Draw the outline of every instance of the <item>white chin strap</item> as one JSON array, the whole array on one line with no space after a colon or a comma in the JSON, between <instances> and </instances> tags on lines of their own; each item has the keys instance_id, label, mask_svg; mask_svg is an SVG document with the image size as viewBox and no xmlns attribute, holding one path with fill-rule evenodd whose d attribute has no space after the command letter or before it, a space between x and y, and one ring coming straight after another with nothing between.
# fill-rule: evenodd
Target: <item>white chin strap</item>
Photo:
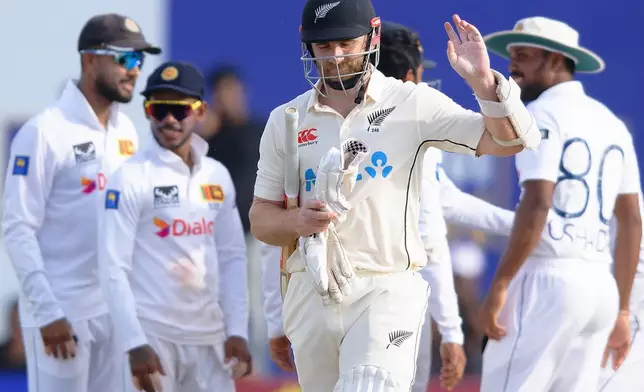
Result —
<instances>
[{"instance_id":1,"label":"white chin strap","mask_svg":"<svg viewBox=\"0 0 644 392\"><path fill-rule=\"evenodd\" d=\"M521 89L511 77L508 81L500 72L493 70L492 71L498 84L496 92L500 102L484 100L476 96L482 114L487 117L494 118L508 118L517 135L517 139L507 141L499 140L492 136L494 140L498 145L506 147L519 145L523 145L525 148L533 150L537 148L542 138L534 118L522 102L520 98Z\"/></svg>"}]
</instances>

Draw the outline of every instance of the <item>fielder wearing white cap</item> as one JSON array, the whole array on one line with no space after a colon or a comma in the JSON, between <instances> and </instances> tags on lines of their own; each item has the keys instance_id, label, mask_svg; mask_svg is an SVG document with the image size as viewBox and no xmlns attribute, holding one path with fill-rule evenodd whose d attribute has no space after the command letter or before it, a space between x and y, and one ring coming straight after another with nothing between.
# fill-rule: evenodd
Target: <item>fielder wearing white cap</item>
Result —
<instances>
[{"instance_id":1,"label":"fielder wearing white cap","mask_svg":"<svg viewBox=\"0 0 644 392\"><path fill-rule=\"evenodd\" d=\"M582 84L573 80L575 72L597 73L605 67L600 57L579 45L579 34L565 23L542 17L532 17L518 21L513 30L495 33L484 38L490 51L510 59L510 74L522 90L522 98L536 119L542 138L538 149L517 154L516 163L522 193L508 247L501 260L490 290L482 306L482 328L490 338L483 357L482 392L551 391L596 391L603 354L608 345L615 368L623 361L630 345L629 316L629 299L639 256L642 227L638 199L640 188L639 172L631 136L623 123L603 104L585 94ZM614 278L611 272L612 258L609 223L614 216L616 224Z\"/></svg>"}]
</instances>

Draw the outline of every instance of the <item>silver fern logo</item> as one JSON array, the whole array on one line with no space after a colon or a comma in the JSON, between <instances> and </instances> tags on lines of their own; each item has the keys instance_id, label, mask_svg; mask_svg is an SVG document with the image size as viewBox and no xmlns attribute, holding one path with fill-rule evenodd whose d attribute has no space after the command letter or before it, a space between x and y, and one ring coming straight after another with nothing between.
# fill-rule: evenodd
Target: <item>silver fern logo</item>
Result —
<instances>
[{"instance_id":1,"label":"silver fern logo","mask_svg":"<svg viewBox=\"0 0 644 392\"><path fill-rule=\"evenodd\" d=\"M410 331L399 330L389 333L389 340L390 342L386 347L387 350L391 345L397 346L395 347L400 347L403 342L410 338L413 334L414 333Z\"/></svg>"},{"instance_id":2,"label":"silver fern logo","mask_svg":"<svg viewBox=\"0 0 644 392\"><path fill-rule=\"evenodd\" d=\"M319 19L324 19L330 10L331 10L340 4L340 1L336 1L338 2L329 3L319 6L315 11L315 17L314 24L317 23L318 18Z\"/></svg>"},{"instance_id":3,"label":"silver fern logo","mask_svg":"<svg viewBox=\"0 0 644 392\"><path fill-rule=\"evenodd\" d=\"M390 108L378 110L368 115L367 117L369 124L367 131L369 132L378 133L385 119L395 110L395 106Z\"/></svg>"}]
</instances>

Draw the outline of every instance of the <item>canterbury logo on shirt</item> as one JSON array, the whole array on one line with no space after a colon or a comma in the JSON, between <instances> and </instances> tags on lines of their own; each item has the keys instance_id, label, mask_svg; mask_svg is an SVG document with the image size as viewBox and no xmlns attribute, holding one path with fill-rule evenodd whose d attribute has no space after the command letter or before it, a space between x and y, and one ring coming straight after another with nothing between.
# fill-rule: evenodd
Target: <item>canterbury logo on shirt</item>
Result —
<instances>
[{"instance_id":1,"label":"canterbury logo on shirt","mask_svg":"<svg viewBox=\"0 0 644 392\"><path fill-rule=\"evenodd\" d=\"M303 130L298 133L298 145L299 147L311 145L317 143L317 134L316 136L317 129L315 128L310 128L312 129L307 129Z\"/></svg>"},{"instance_id":2,"label":"canterbury logo on shirt","mask_svg":"<svg viewBox=\"0 0 644 392\"><path fill-rule=\"evenodd\" d=\"M197 221L189 222L182 219L175 219L169 223L159 218L154 217L153 222L155 226L159 229L156 233L156 235L162 238L170 236L178 237L185 236L214 235L214 221L207 221L204 217Z\"/></svg>"}]
</instances>

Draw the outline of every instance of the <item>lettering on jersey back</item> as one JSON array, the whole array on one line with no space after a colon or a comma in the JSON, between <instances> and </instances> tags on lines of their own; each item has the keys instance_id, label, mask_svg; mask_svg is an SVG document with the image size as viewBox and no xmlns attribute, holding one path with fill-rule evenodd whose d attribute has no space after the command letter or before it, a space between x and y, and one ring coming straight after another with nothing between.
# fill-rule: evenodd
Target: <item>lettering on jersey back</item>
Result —
<instances>
[{"instance_id":1,"label":"lettering on jersey back","mask_svg":"<svg viewBox=\"0 0 644 392\"><path fill-rule=\"evenodd\" d=\"M179 195L179 191L178 186L174 185L170 186L162 186L154 187L153 193L154 199L154 208L164 208L176 206L180 205Z\"/></svg>"},{"instance_id":2,"label":"lettering on jersey back","mask_svg":"<svg viewBox=\"0 0 644 392\"><path fill-rule=\"evenodd\" d=\"M96 148L93 142L87 142L79 144L73 146L73 150L76 164L81 164L92 161L96 159Z\"/></svg>"}]
</instances>

